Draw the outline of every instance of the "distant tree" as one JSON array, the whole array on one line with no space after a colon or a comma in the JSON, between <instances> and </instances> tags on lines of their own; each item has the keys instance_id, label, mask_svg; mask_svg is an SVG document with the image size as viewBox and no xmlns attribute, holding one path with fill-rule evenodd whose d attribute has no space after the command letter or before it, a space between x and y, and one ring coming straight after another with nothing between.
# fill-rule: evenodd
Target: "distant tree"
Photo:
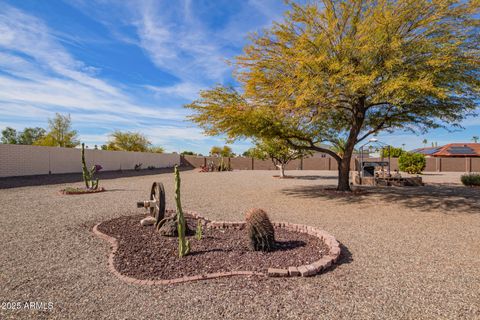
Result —
<instances>
[{"instance_id":1,"label":"distant tree","mask_svg":"<svg viewBox=\"0 0 480 320\"><path fill-rule=\"evenodd\" d=\"M102 144L104 145L101 145L100 149L103 150L108 150L108 146L106 144Z\"/></svg>"},{"instance_id":2,"label":"distant tree","mask_svg":"<svg viewBox=\"0 0 480 320\"><path fill-rule=\"evenodd\" d=\"M213 156L230 157L234 157L235 155L230 147L226 146L221 147L223 148L217 146L213 146L210 151L210 155Z\"/></svg>"},{"instance_id":3,"label":"distant tree","mask_svg":"<svg viewBox=\"0 0 480 320\"><path fill-rule=\"evenodd\" d=\"M423 142L424 146L425 148L428 143L428 140L427 139L423 139L422 144Z\"/></svg>"},{"instance_id":4,"label":"distant tree","mask_svg":"<svg viewBox=\"0 0 480 320\"><path fill-rule=\"evenodd\" d=\"M4 144L17 144L18 142L17 132L14 128L8 127L4 128L1 133L2 134L1 141Z\"/></svg>"},{"instance_id":5,"label":"distant tree","mask_svg":"<svg viewBox=\"0 0 480 320\"><path fill-rule=\"evenodd\" d=\"M425 169L426 165L426 159L425 155L416 153L412 153L404 152L399 158L398 163L400 171L403 171L412 174L419 174Z\"/></svg>"},{"instance_id":6,"label":"distant tree","mask_svg":"<svg viewBox=\"0 0 480 320\"><path fill-rule=\"evenodd\" d=\"M222 151L221 147L215 146L213 146L210 150L209 154L212 156L218 156L220 155Z\"/></svg>"},{"instance_id":7,"label":"distant tree","mask_svg":"<svg viewBox=\"0 0 480 320\"><path fill-rule=\"evenodd\" d=\"M38 139L39 140L34 141L34 145L49 146L56 146L60 147L73 148L80 144L78 137L77 131L71 128L71 119L70 115L62 115L57 112L53 119L48 119L49 127L49 132Z\"/></svg>"},{"instance_id":8,"label":"distant tree","mask_svg":"<svg viewBox=\"0 0 480 320\"><path fill-rule=\"evenodd\" d=\"M184 151L180 153L182 154L180 155L195 155L197 154L192 151Z\"/></svg>"},{"instance_id":9,"label":"distant tree","mask_svg":"<svg viewBox=\"0 0 480 320\"><path fill-rule=\"evenodd\" d=\"M36 128L25 128L18 136L18 143L24 145L31 145L35 143L37 141L43 138L46 134L46 130L42 128L38 127L34 127Z\"/></svg>"},{"instance_id":10,"label":"distant tree","mask_svg":"<svg viewBox=\"0 0 480 320\"><path fill-rule=\"evenodd\" d=\"M156 147L150 147L148 150L148 152L155 153L164 153L164 148L159 146L154 146Z\"/></svg>"},{"instance_id":11,"label":"distant tree","mask_svg":"<svg viewBox=\"0 0 480 320\"><path fill-rule=\"evenodd\" d=\"M270 159L275 166L280 170L280 178L285 178L285 167L290 161L301 158L308 154L312 154L310 151L302 150L295 149L288 145L284 140L278 139L264 139L255 143L255 147L250 151L250 155L255 158L263 160Z\"/></svg>"},{"instance_id":12,"label":"distant tree","mask_svg":"<svg viewBox=\"0 0 480 320\"><path fill-rule=\"evenodd\" d=\"M478 143L479 137L477 136L473 136L472 139L474 142L474 143Z\"/></svg>"},{"instance_id":13,"label":"distant tree","mask_svg":"<svg viewBox=\"0 0 480 320\"><path fill-rule=\"evenodd\" d=\"M136 132L122 132L118 130L112 133L109 140L107 144L107 150L122 151L127 151L146 152L149 150L151 143L143 134Z\"/></svg>"},{"instance_id":14,"label":"distant tree","mask_svg":"<svg viewBox=\"0 0 480 320\"><path fill-rule=\"evenodd\" d=\"M446 0L389 1L367 0L313 0L301 5L289 0L291 10L285 13L283 20L253 35L241 55L233 63L240 90L220 85L200 92L200 99L186 106L195 112L190 118L210 135L226 135L231 140L249 138L280 138L289 142L292 147L327 153L335 159L338 165L338 190L350 192L349 175L351 159L355 145L372 135L385 131L402 130L424 132L431 128L457 126L476 109L480 96L478 76L480 71L478 43L478 1ZM348 139L342 156L320 145L323 141L334 144L339 135Z\"/></svg>"},{"instance_id":15,"label":"distant tree","mask_svg":"<svg viewBox=\"0 0 480 320\"><path fill-rule=\"evenodd\" d=\"M255 149L253 146L252 148L250 148L243 152L242 155L244 157L254 157Z\"/></svg>"},{"instance_id":16,"label":"distant tree","mask_svg":"<svg viewBox=\"0 0 480 320\"><path fill-rule=\"evenodd\" d=\"M225 145L222 149L220 156L221 155L223 157L235 157L235 154L230 147L226 146Z\"/></svg>"},{"instance_id":17,"label":"distant tree","mask_svg":"<svg viewBox=\"0 0 480 320\"><path fill-rule=\"evenodd\" d=\"M382 149L382 154L380 155L384 158L388 158L389 156L392 158L398 158L406 152L403 148L398 148L390 146L390 148L386 147Z\"/></svg>"}]
</instances>

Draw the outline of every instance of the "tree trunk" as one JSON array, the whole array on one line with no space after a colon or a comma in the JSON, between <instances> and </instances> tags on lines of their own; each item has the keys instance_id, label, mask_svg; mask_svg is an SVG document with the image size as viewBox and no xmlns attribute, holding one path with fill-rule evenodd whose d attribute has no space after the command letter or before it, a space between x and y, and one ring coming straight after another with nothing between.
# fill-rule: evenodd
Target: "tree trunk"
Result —
<instances>
[{"instance_id":1,"label":"tree trunk","mask_svg":"<svg viewBox=\"0 0 480 320\"><path fill-rule=\"evenodd\" d=\"M284 178L285 176L285 172L284 174L285 168L285 164L282 163L278 165L278 166L280 170L280 178Z\"/></svg>"},{"instance_id":2,"label":"tree trunk","mask_svg":"<svg viewBox=\"0 0 480 320\"><path fill-rule=\"evenodd\" d=\"M357 142L358 136L362 128L366 111L365 106L365 97L363 96L359 98L358 102L355 106L353 114L352 122L352 126L349 133L345 146L344 154L339 162L337 158L338 166L338 182L337 191L351 191L349 180L350 164L354 149L355 145Z\"/></svg>"},{"instance_id":3,"label":"tree trunk","mask_svg":"<svg viewBox=\"0 0 480 320\"><path fill-rule=\"evenodd\" d=\"M344 154L344 156L338 164L338 183L337 190L340 191L351 191L349 180L350 165L351 153L347 158Z\"/></svg>"}]
</instances>

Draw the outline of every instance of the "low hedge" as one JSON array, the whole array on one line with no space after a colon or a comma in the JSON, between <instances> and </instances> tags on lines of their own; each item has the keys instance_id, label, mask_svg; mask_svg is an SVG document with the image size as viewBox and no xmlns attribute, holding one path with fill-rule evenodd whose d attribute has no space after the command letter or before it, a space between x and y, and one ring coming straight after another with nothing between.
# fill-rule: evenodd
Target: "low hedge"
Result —
<instances>
[{"instance_id":1,"label":"low hedge","mask_svg":"<svg viewBox=\"0 0 480 320\"><path fill-rule=\"evenodd\" d=\"M480 186L480 174L476 173L468 173L470 174L465 174L461 176L461 182L466 186Z\"/></svg>"}]
</instances>

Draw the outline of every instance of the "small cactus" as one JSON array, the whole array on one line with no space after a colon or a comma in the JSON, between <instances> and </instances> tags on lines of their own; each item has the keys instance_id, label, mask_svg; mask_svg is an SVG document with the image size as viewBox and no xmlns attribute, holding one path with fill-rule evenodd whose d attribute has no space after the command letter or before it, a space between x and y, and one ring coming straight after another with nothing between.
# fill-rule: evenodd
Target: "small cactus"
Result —
<instances>
[{"instance_id":1,"label":"small cactus","mask_svg":"<svg viewBox=\"0 0 480 320\"><path fill-rule=\"evenodd\" d=\"M197 223L196 234L196 238L197 240L201 240L202 238L203 232L202 221L199 219Z\"/></svg>"},{"instance_id":2,"label":"small cactus","mask_svg":"<svg viewBox=\"0 0 480 320\"><path fill-rule=\"evenodd\" d=\"M94 165L89 171L86 165L85 156L85 144L83 143L82 142L81 147L82 171L83 179L87 189L95 190L98 189L98 184L99 180L95 178L95 173L99 171L102 167L99 165Z\"/></svg>"},{"instance_id":3,"label":"small cactus","mask_svg":"<svg viewBox=\"0 0 480 320\"><path fill-rule=\"evenodd\" d=\"M252 249L256 251L272 251L275 246L274 229L272 224L268 216L264 210L255 208L249 210L246 214L245 218L246 222L246 227L250 241Z\"/></svg>"},{"instance_id":4,"label":"small cactus","mask_svg":"<svg viewBox=\"0 0 480 320\"><path fill-rule=\"evenodd\" d=\"M175 189L176 211L177 225L179 244L179 258L189 254L190 250L190 245L189 241L185 237L187 227L186 224L183 212L181 205L180 182L181 182L178 167L176 165L174 170L175 176Z\"/></svg>"}]
</instances>

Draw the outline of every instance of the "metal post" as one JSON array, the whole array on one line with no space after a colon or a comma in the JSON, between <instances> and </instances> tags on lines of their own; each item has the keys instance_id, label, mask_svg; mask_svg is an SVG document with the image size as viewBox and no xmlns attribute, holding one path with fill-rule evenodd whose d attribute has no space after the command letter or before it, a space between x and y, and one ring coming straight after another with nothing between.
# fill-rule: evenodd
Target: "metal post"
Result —
<instances>
[{"instance_id":1,"label":"metal post","mask_svg":"<svg viewBox=\"0 0 480 320\"><path fill-rule=\"evenodd\" d=\"M389 177L391 173L391 147L392 146L388 145L388 173Z\"/></svg>"}]
</instances>

